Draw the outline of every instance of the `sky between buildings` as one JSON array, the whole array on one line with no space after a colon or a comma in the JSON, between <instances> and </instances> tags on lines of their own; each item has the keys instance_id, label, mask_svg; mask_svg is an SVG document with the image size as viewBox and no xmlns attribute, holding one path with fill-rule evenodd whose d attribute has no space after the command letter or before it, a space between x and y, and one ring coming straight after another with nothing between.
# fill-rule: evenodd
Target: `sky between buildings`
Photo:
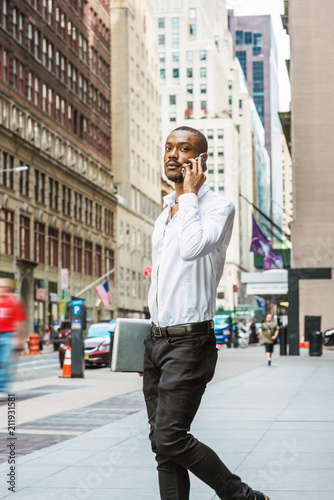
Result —
<instances>
[{"instance_id":1,"label":"sky between buildings","mask_svg":"<svg viewBox=\"0 0 334 500\"><path fill-rule=\"evenodd\" d=\"M283 0L227 0L227 7L230 9L234 9L236 15L259 15L270 14L272 17L272 22L277 42L279 64L278 62L279 80L280 102L280 111L285 111L289 110L289 106L291 93L290 88L290 84L286 68L285 60L290 58L290 50L289 37L283 27L280 15L284 13L284 4Z\"/></svg>"}]
</instances>

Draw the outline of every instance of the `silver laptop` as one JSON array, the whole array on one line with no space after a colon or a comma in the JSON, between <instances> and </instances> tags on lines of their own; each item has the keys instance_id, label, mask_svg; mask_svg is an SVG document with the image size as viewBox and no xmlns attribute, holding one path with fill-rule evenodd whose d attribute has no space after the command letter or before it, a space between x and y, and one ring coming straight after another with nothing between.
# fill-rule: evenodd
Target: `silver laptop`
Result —
<instances>
[{"instance_id":1,"label":"silver laptop","mask_svg":"<svg viewBox=\"0 0 334 500\"><path fill-rule=\"evenodd\" d=\"M117 372L142 372L143 370L144 353L145 349L144 340L149 335L151 324L150 320L144 319L138 319L118 318L116 320L113 343L111 365L111 370Z\"/></svg>"}]
</instances>

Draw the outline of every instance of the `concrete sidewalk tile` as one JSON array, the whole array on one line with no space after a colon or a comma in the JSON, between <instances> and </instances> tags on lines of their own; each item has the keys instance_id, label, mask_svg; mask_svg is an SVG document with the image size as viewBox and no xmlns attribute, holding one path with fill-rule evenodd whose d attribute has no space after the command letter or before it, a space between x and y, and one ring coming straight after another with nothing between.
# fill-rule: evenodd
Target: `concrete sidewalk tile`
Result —
<instances>
[{"instance_id":1,"label":"concrete sidewalk tile","mask_svg":"<svg viewBox=\"0 0 334 500\"><path fill-rule=\"evenodd\" d=\"M42 480L33 485L41 488L46 487L56 487L59 485L65 485L69 488L74 488L93 489L97 488L118 489L133 489L138 488L140 484L145 485L149 485L154 484L157 479L157 475L155 469L151 467L147 468L129 468L125 466L115 467L86 467L72 466L52 475L46 480Z\"/></svg>"},{"instance_id":2,"label":"concrete sidewalk tile","mask_svg":"<svg viewBox=\"0 0 334 500\"><path fill-rule=\"evenodd\" d=\"M247 468L242 465L236 469L235 473L241 477L244 482L261 491L266 491L270 488L272 490L282 490L291 491L296 490L317 492L319 489L331 492L334 490L334 478L332 469L301 469L295 470L292 463L291 465L273 467L272 469L266 468L261 470L252 468ZM276 500L274 498L270 500Z\"/></svg>"},{"instance_id":3,"label":"concrete sidewalk tile","mask_svg":"<svg viewBox=\"0 0 334 500\"><path fill-rule=\"evenodd\" d=\"M317 470L330 468L334 470L334 451L329 453L320 452L303 452L294 457L291 449L287 448L283 450L281 454L274 451L263 452L253 451L245 457L242 463L242 466L248 468L253 468L265 470L271 468L278 470L280 467L291 466L295 471L312 469Z\"/></svg>"},{"instance_id":4,"label":"concrete sidewalk tile","mask_svg":"<svg viewBox=\"0 0 334 500\"><path fill-rule=\"evenodd\" d=\"M278 491L276 491L267 489L265 494L270 495L270 500L333 500L333 494L330 492L322 490L314 491L311 492L303 490Z\"/></svg>"}]
</instances>

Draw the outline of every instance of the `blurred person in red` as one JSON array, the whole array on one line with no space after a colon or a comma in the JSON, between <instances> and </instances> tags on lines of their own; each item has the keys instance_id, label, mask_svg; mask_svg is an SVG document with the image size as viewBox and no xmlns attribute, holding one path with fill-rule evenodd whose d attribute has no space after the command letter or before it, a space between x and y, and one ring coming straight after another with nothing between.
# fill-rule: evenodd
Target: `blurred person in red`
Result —
<instances>
[{"instance_id":1,"label":"blurred person in red","mask_svg":"<svg viewBox=\"0 0 334 500\"><path fill-rule=\"evenodd\" d=\"M12 379L12 371L11 366L14 349L19 351L24 349L25 343L25 323L27 318L22 301L12 292L11 280L0 278L0 394L2 398L7 395Z\"/></svg>"}]
</instances>

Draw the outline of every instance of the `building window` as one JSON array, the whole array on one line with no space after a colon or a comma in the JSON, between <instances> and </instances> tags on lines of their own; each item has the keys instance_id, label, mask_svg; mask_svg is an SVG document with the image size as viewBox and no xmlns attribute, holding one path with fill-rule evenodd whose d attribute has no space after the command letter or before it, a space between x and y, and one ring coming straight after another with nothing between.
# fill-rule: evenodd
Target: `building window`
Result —
<instances>
[{"instance_id":1,"label":"building window","mask_svg":"<svg viewBox=\"0 0 334 500\"><path fill-rule=\"evenodd\" d=\"M218 139L223 139L224 137L224 130L222 129L218 129L217 134Z\"/></svg>"},{"instance_id":2,"label":"building window","mask_svg":"<svg viewBox=\"0 0 334 500\"><path fill-rule=\"evenodd\" d=\"M19 177L19 193L24 196L29 197L29 167L27 170L23 171L20 172ZM23 162L20 162L20 166L23 166Z\"/></svg>"},{"instance_id":3,"label":"building window","mask_svg":"<svg viewBox=\"0 0 334 500\"><path fill-rule=\"evenodd\" d=\"M95 248L95 276L99 277L102 276L102 246L100 245L96 245Z\"/></svg>"},{"instance_id":4,"label":"building window","mask_svg":"<svg viewBox=\"0 0 334 500\"><path fill-rule=\"evenodd\" d=\"M172 36L172 45L179 45L179 33L173 33Z\"/></svg>"},{"instance_id":5,"label":"building window","mask_svg":"<svg viewBox=\"0 0 334 500\"><path fill-rule=\"evenodd\" d=\"M218 152L218 156L222 157L223 155L224 157L224 148L222 147L218 147L217 152Z\"/></svg>"},{"instance_id":6,"label":"building window","mask_svg":"<svg viewBox=\"0 0 334 500\"><path fill-rule=\"evenodd\" d=\"M173 62L179 62L179 53L178 51L176 52L172 52L172 58Z\"/></svg>"},{"instance_id":7,"label":"building window","mask_svg":"<svg viewBox=\"0 0 334 500\"><path fill-rule=\"evenodd\" d=\"M58 211L59 191L59 182L55 181L51 178L49 178L49 205L51 209L56 210Z\"/></svg>"},{"instance_id":8,"label":"building window","mask_svg":"<svg viewBox=\"0 0 334 500\"><path fill-rule=\"evenodd\" d=\"M2 209L1 213L0 222L0 236L1 234L0 243L0 255L14 255L14 212L10 211L6 209Z\"/></svg>"},{"instance_id":9,"label":"building window","mask_svg":"<svg viewBox=\"0 0 334 500\"><path fill-rule=\"evenodd\" d=\"M71 268L71 234L63 232L62 233L62 268L64 268L70 270Z\"/></svg>"},{"instance_id":10,"label":"building window","mask_svg":"<svg viewBox=\"0 0 334 500\"><path fill-rule=\"evenodd\" d=\"M166 71L163 67L163 69L160 69L160 77L161 79L165 79L166 75Z\"/></svg>"},{"instance_id":11,"label":"building window","mask_svg":"<svg viewBox=\"0 0 334 500\"><path fill-rule=\"evenodd\" d=\"M90 200L87 198L85 198L85 224L89 226L92 226L92 200Z\"/></svg>"},{"instance_id":12,"label":"building window","mask_svg":"<svg viewBox=\"0 0 334 500\"><path fill-rule=\"evenodd\" d=\"M169 104L172 105L176 105L176 95L170 95L169 98Z\"/></svg>"},{"instance_id":13,"label":"building window","mask_svg":"<svg viewBox=\"0 0 334 500\"><path fill-rule=\"evenodd\" d=\"M190 24L189 27L189 34L193 36L195 36L197 31L197 25L195 24Z\"/></svg>"},{"instance_id":14,"label":"building window","mask_svg":"<svg viewBox=\"0 0 334 500\"><path fill-rule=\"evenodd\" d=\"M261 33L254 33L254 46L261 46L262 48L263 44L263 37Z\"/></svg>"},{"instance_id":15,"label":"building window","mask_svg":"<svg viewBox=\"0 0 334 500\"><path fill-rule=\"evenodd\" d=\"M158 18L158 28L165 28L165 18Z\"/></svg>"},{"instance_id":16,"label":"building window","mask_svg":"<svg viewBox=\"0 0 334 500\"><path fill-rule=\"evenodd\" d=\"M176 112L170 112L170 122L176 122Z\"/></svg>"},{"instance_id":17,"label":"building window","mask_svg":"<svg viewBox=\"0 0 334 500\"><path fill-rule=\"evenodd\" d=\"M193 76L193 68L187 68L187 78L192 78Z\"/></svg>"},{"instance_id":18,"label":"building window","mask_svg":"<svg viewBox=\"0 0 334 500\"><path fill-rule=\"evenodd\" d=\"M7 83L9 83L10 77L9 65L10 61L8 54L6 50L3 50L2 57L2 79Z\"/></svg>"},{"instance_id":19,"label":"building window","mask_svg":"<svg viewBox=\"0 0 334 500\"><path fill-rule=\"evenodd\" d=\"M193 51L186 51L186 59L188 62L192 62L193 60Z\"/></svg>"},{"instance_id":20,"label":"building window","mask_svg":"<svg viewBox=\"0 0 334 500\"><path fill-rule=\"evenodd\" d=\"M200 70L200 77L205 78L207 75L207 68L205 67L201 67Z\"/></svg>"},{"instance_id":21,"label":"building window","mask_svg":"<svg viewBox=\"0 0 334 500\"><path fill-rule=\"evenodd\" d=\"M204 110L204 112L207 108L207 101L203 101L205 100L201 101L201 110Z\"/></svg>"},{"instance_id":22,"label":"building window","mask_svg":"<svg viewBox=\"0 0 334 500\"><path fill-rule=\"evenodd\" d=\"M172 28L174 29L178 29L179 27L179 17L172 17Z\"/></svg>"},{"instance_id":23,"label":"building window","mask_svg":"<svg viewBox=\"0 0 334 500\"><path fill-rule=\"evenodd\" d=\"M105 272L107 273L113 270L114 268L114 251L110 249L105 249ZM114 272L110 274L109 275L109 279L110 281L114 281ZM122 283L119 284L122 286Z\"/></svg>"},{"instance_id":24,"label":"building window","mask_svg":"<svg viewBox=\"0 0 334 500\"><path fill-rule=\"evenodd\" d=\"M187 101L187 109L193 110L193 101Z\"/></svg>"},{"instance_id":25,"label":"building window","mask_svg":"<svg viewBox=\"0 0 334 500\"><path fill-rule=\"evenodd\" d=\"M196 8L189 8L188 15L189 19L196 19Z\"/></svg>"},{"instance_id":26,"label":"building window","mask_svg":"<svg viewBox=\"0 0 334 500\"><path fill-rule=\"evenodd\" d=\"M264 90L264 72L263 61L257 61L253 62L253 89L254 93L261 92L265 91Z\"/></svg>"},{"instance_id":27,"label":"building window","mask_svg":"<svg viewBox=\"0 0 334 500\"><path fill-rule=\"evenodd\" d=\"M262 48L260 45L259 47L253 46L253 56L257 56L262 55Z\"/></svg>"},{"instance_id":28,"label":"building window","mask_svg":"<svg viewBox=\"0 0 334 500\"><path fill-rule=\"evenodd\" d=\"M105 233L108 235L113 236L114 228L114 214L111 210L105 209Z\"/></svg>"},{"instance_id":29,"label":"building window","mask_svg":"<svg viewBox=\"0 0 334 500\"><path fill-rule=\"evenodd\" d=\"M102 206L96 203L95 206L95 225L96 229L101 230L102 228Z\"/></svg>"},{"instance_id":30,"label":"building window","mask_svg":"<svg viewBox=\"0 0 334 500\"><path fill-rule=\"evenodd\" d=\"M202 94L206 94L207 92L207 85L205 84L200 84L200 93Z\"/></svg>"},{"instance_id":31,"label":"building window","mask_svg":"<svg viewBox=\"0 0 334 500\"><path fill-rule=\"evenodd\" d=\"M165 35L160 34L159 36L158 34L158 44L161 45L165 45Z\"/></svg>"},{"instance_id":32,"label":"building window","mask_svg":"<svg viewBox=\"0 0 334 500\"><path fill-rule=\"evenodd\" d=\"M18 61L14 58L12 61L12 87L16 90L18 90Z\"/></svg>"},{"instance_id":33,"label":"building window","mask_svg":"<svg viewBox=\"0 0 334 500\"><path fill-rule=\"evenodd\" d=\"M14 167L14 157L10 155L10 163L8 163L8 153L3 151L2 154L2 167L0 172L1 178L2 176L1 183L2 185L10 189L14 189L14 171L12 170ZM6 171L7 169L11 171Z\"/></svg>"},{"instance_id":34,"label":"building window","mask_svg":"<svg viewBox=\"0 0 334 500\"><path fill-rule=\"evenodd\" d=\"M214 137L214 133L213 129L211 129L207 131L207 138L209 139L213 139Z\"/></svg>"},{"instance_id":35,"label":"building window","mask_svg":"<svg viewBox=\"0 0 334 500\"><path fill-rule=\"evenodd\" d=\"M39 263L40 264L45 264L45 224L43 224L39 222L35 222L34 233L34 261Z\"/></svg>"},{"instance_id":36,"label":"building window","mask_svg":"<svg viewBox=\"0 0 334 500\"><path fill-rule=\"evenodd\" d=\"M206 60L207 58L207 54L206 50L201 50L200 53L200 60Z\"/></svg>"},{"instance_id":37,"label":"building window","mask_svg":"<svg viewBox=\"0 0 334 500\"><path fill-rule=\"evenodd\" d=\"M245 42L245 44L250 45L252 44L253 40L253 36L252 32L245 32L244 38Z\"/></svg>"},{"instance_id":38,"label":"building window","mask_svg":"<svg viewBox=\"0 0 334 500\"><path fill-rule=\"evenodd\" d=\"M179 68L173 68L173 78L179 78Z\"/></svg>"},{"instance_id":39,"label":"building window","mask_svg":"<svg viewBox=\"0 0 334 500\"><path fill-rule=\"evenodd\" d=\"M224 174L224 165L222 164L218 164L218 173L220 174Z\"/></svg>"},{"instance_id":40,"label":"building window","mask_svg":"<svg viewBox=\"0 0 334 500\"><path fill-rule=\"evenodd\" d=\"M236 45L243 45L244 43L244 31L240 30L237 30L236 33Z\"/></svg>"},{"instance_id":41,"label":"building window","mask_svg":"<svg viewBox=\"0 0 334 500\"><path fill-rule=\"evenodd\" d=\"M82 238L74 237L74 247L73 245L74 251L74 271L80 273L82 272Z\"/></svg>"},{"instance_id":42,"label":"building window","mask_svg":"<svg viewBox=\"0 0 334 500\"><path fill-rule=\"evenodd\" d=\"M165 52L160 52L159 55L159 59L160 63L165 63L166 57L166 56Z\"/></svg>"},{"instance_id":43,"label":"building window","mask_svg":"<svg viewBox=\"0 0 334 500\"><path fill-rule=\"evenodd\" d=\"M188 84L187 87L187 93L189 94L193 94L193 86L192 84Z\"/></svg>"},{"instance_id":44,"label":"building window","mask_svg":"<svg viewBox=\"0 0 334 500\"><path fill-rule=\"evenodd\" d=\"M48 231L49 240L48 244L49 256L49 265L53 267L58 267L58 230L54 228L50 227L49 228L49 233Z\"/></svg>"},{"instance_id":45,"label":"building window","mask_svg":"<svg viewBox=\"0 0 334 500\"><path fill-rule=\"evenodd\" d=\"M3 29L7 30L8 24L8 9L7 0L2 0L2 25Z\"/></svg>"},{"instance_id":46,"label":"building window","mask_svg":"<svg viewBox=\"0 0 334 500\"><path fill-rule=\"evenodd\" d=\"M93 245L91 242L85 241L85 274L90 276L93 275Z\"/></svg>"},{"instance_id":47,"label":"building window","mask_svg":"<svg viewBox=\"0 0 334 500\"><path fill-rule=\"evenodd\" d=\"M82 195L76 192L74 194L74 219L81 222L82 218Z\"/></svg>"},{"instance_id":48,"label":"building window","mask_svg":"<svg viewBox=\"0 0 334 500\"><path fill-rule=\"evenodd\" d=\"M247 58L246 51L236 51L236 57L237 57L239 61L244 74L246 81L247 79Z\"/></svg>"},{"instance_id":49,"label":"building window","mask_svg":"<svg viewBox=\"0 0 334 500\"><path fill-rule=\"evenodd\" d=\"M214 151L212 147L211 147L209 148L208 149L208 157L213 157L214 155Z\"/></svg>"}]
</instances>

